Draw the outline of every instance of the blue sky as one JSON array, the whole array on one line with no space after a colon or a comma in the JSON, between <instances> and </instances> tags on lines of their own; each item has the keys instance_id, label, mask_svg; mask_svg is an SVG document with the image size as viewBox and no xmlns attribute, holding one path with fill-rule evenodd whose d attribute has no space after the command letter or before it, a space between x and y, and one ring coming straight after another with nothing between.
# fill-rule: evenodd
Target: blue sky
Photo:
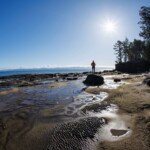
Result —
<instances>
[{"instance_id":1,"label":"blue sky","mask_svg":"<svg viewBox=\"0 0 150 150\"><path fill-rule=\"evenodd\" d=\"M149 0L0 0L0 68L39 67L64 66L86 66L90 64L92 60L95 60L98 66L113 66L115 63L115 57L113 48L113 44L118 40L123 40L126 36L131 40L135 38L141 38L138 36L140 29L138 24L139 18L139 10L142 5L149 6ZM117 22L116 32L106 33L102 27L108 18Z\"/></svg>"}]
</instances>

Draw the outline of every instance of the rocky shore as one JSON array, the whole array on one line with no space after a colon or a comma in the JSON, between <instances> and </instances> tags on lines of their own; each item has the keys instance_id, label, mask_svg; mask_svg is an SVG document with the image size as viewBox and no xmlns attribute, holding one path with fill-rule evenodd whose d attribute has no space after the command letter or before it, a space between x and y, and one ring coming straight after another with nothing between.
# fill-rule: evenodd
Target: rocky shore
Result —
<instances>
[{"instance_id":1,"label":"rocky shore","mask_svg":"<svg viewBox=\"0 0 150 150\"><path fill-rule=\"evenodd\" d=\"M4 76L0 77L0 88L9 87L20 87L29 86L33 86L41 84L42 81L47 80L56 80L54 81L63 80L75 80L83 74L73 73L69 73L67 74L30 74L18 75Z\"/></svg>"},{"instance_id":2,"label":"rocky shore","mask_svg":"<svg viewBox=\"0 0 150 150\"><path fill-rule=\"evenodd\" d=\"M56 80L54 81L63 80L67 81L72 80L76 80L80 77L86 76L93 73L89 72L84 72L82 73L63 73L47 74L28 74L16 75L4 76L0 76L0 88L16 87L33 86L37 85L42 84L42 81L49 80ZM106 70L102 72L96 72L95 74L99 76L99 75L103 75L110 74L108 75L115 74L119 74L121 73L114 70Z\"/></svg>"},{"instance_id":3,"label":"rocky shore","mask_svg":"<svg viewBox=\"0 0 150 150\"><path fill-rule=\"evenodd\" d=\"M43 149L47 150L58 149L66 149L70 150L74 149L95 150L101 150L105 149L112 150L114 149L119 150L127 149L136 150L137 146L143 150L149 150L150 146L149 136L150 110L150 103L149 99L150 95L149 86L149 78L148 74L141 74L135 75L123 74L113 71L97 72L88 84L83 84L91 73L87 72L82 73L54 74L17 75L0 77L0 149L5 150L16 150L16 148L24 150L38 150ZM93 86L93 81L95 78L102 81L100 85Z\"/></svg>"}]
</instances>

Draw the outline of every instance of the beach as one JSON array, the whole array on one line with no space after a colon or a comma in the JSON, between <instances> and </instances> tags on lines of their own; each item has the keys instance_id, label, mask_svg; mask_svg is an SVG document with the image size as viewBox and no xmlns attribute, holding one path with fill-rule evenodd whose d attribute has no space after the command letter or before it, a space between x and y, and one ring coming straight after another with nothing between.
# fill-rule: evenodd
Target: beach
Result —
<instances>
[{"instance_id":1,"label":"beach","mask_svg":"<svg viewBox=\"0 0 150 150\"><path fill-rule=\"evenodd\" d=\"M150 150L150 4L150 0L113 0L46 0L1 0L0 3L0 103L0 150Z\"/></svg>"},{"instance_id":2,"label":"beach","mask_svg":"<svg viewBox=\"0 0 150 150\"><path fill-rule=\"evenodd\" d=\"M126 149L137 149L148 150L150 146L149 136L150 128L150 103L149 99L150 95L150 90L148 86L142 83L148 74L138 74L136 75L124 74L114 71L105 71L101 72L97 72L96 75L104 77L104 84L100 86L88 86L82 83L91 72L77 73L45 74L38 74L16 75L0 77L0 135L0 149L9 150L25 150L37 150L46 149L53 150L57 149L72 150L70 149L96 150L109 149L107 150L119 149L117 150Z\"/></svg>"}]
</instances>

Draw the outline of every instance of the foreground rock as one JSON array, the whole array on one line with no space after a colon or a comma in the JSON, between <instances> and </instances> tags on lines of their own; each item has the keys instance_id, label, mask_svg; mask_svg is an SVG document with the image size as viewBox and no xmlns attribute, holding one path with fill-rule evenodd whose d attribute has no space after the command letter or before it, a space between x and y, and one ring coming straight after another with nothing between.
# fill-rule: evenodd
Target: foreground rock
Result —
<instances>
[{"instance_id":1,"label":"foreground rock","mask_svg":"<svg viewBox=\"0 0 150 150\"><path fill-rule=\"evenodd\" d=\"M93 74L89 74L91 75L88 75L86 79L83 83L89 86L99 86L103 84L104 84L104 78L101 76L95 75Z\"/></svg>"}]
</instances>

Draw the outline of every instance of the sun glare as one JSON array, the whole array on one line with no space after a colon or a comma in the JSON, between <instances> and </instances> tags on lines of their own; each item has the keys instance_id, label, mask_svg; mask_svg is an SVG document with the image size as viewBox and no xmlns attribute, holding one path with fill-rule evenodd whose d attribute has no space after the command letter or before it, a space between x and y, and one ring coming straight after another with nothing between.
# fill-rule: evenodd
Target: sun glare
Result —
<instances>
[{"instance_id":1,"label":"sun glare","mask_svg":"<svg viewBox=\"0 0 150 150\"><path fill-rule=\"evenodd\" d=\"M117 29L117 25L115 21L111 20L107 20L104 24L104 30L109 33L110 32L115 32Z\"/></svg>"}]
</instances>

